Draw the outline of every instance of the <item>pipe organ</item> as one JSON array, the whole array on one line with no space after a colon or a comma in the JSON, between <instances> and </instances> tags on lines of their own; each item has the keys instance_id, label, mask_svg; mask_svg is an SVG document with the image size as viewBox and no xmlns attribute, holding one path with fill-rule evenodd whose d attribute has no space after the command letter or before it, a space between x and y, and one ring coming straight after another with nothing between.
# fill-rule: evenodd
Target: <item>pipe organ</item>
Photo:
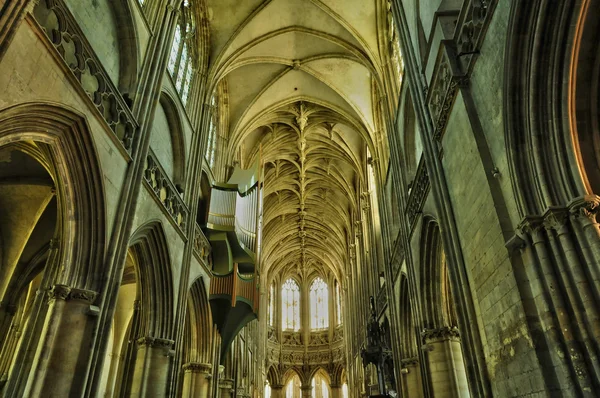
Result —
<instances>
[{"instance_id":1,"label":"pipe organ","mask_svg":"<svg viewBox=\"0 0 600 398\"><path fill-rule=\"evenodd\" d=\"M213 183L207 225L207 236L211 243L212 249L213 278L211 284L209 298L214 321L220 332L222 339L221 355L225 354L231 342L240 330L250 321L257 318L259 299L259 287L258 283L260 242L262 207L262 185L259 177L260 169L257 162L256 168L249 170L236 169L227 183Z\"/></svg>"}]
</instances>

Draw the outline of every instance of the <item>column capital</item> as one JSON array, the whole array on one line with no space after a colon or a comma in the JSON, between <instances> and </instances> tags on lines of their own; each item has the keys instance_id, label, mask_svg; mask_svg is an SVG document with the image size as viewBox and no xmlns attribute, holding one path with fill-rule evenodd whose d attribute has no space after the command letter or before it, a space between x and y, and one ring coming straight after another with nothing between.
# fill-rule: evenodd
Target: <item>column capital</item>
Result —
<instances>
[{"instance_id":1,"label":"column capital","mask_svg":"<svg viewBox=\"0 0 600 398\"><path fill-rule=\"evenodd\" d=\"M184 364L183 367L182 367L185 373L201 373L210 375L210 374L212 370L212 364L208 363L191 362Z\"/></svg>"},{"instance_id":2,"label":"column capital","mask_svg":"<svg viewBox=\"0 0 600 398\"><path fill-rule=\"evenodd\" d=\"M157 347L170 348L174 345L174 340L161 338L155 338L151 336L145 336L137 339L136 341L139 346L146 345L144 346Z\"/></svg>"},{"instance_id":3,"label":"column capital","mask_svg":"<svg viewBox=\"0 0 600 398\"><path fill-rule=\"evenodd\" d=\"M97 296L97 292L89 290L82 289L70 287L66 285L56 284L51 288L48 292L49 301L60 299L65 301L72 300L82 301L91 304L94 302Z\"/></svg>"},{"instance_id":4,"label":"column capital","mask_svg":"<svg viewBox=\"0 0 600 398\"><path fill-rule=\"evenodd\" d=\"M234 380L232 379L219 379L218 385L219 383L219 388L223 388L228 389L226 388L232 389L234 384Z\"/></svg>"},{"instance_id":5,"label":"column capital","mask_svg":"<svg viewBox=\"0 0 600 398\"><path fill-rule=\"evenodd\" d=\"M460 339L460 333L457 327L451 327L445 326L440 328L430 329L424 329L421 334L424 342L430 342L435 341L456 339L456 340Z\"/></svg>"}]
</instances>

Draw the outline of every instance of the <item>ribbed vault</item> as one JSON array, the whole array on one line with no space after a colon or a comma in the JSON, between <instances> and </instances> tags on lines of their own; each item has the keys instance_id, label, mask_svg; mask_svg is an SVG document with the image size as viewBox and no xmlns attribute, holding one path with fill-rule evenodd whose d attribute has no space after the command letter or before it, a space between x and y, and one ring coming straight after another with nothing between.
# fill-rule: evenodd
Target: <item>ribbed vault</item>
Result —
<instances>
[{"instance_id":1,"label":"ribbed vault","mask_svg":"<svg viewBox=\"0 0 600 398\"><path fill-rule=\"evenodd\" d=\"M260 156L265 172L262 263L263 274L298 274L305 277L314 271L332 271L341 281L348 258L348 245L354 241L354 221L360 218L359 198L365 187L367 156L387 159L381 104L385 91L381 84L384 66L389 64L387 43L388 3L384 0L250 0L242 2L234 0L207 0L211 42L209 79L214 85L225 79L228 89L227 107L228 121L226 160L231 166L236 162L247 168Z\"/></svg>"}]
</instances>

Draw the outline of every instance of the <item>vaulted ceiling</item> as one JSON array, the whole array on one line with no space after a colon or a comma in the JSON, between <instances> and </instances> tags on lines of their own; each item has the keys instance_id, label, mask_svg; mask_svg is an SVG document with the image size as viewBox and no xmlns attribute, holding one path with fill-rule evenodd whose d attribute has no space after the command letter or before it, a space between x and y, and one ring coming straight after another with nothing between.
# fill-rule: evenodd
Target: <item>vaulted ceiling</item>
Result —
<instances>
[{"instance_id":1,"label":"vaulted ceiling","mask_svg":"<svg viewBox=\"0 0 600 398\"><path fill-rule=\"evenodd\" d=\"M348 259L348 244L354 241L354 221L361 218L359 200L366 187L367 150L377 159L385 149L380 100L386 93L381 83L387 55L388 1L382 0L207 0L210 31L210 82L224 82L227 88L228 164L236 160L248 167L260 156L265 166L262 266L266 273L297 273L304 278L316 270L330 269L338 278L343 275Z\"/></svg>"}]
</instances>

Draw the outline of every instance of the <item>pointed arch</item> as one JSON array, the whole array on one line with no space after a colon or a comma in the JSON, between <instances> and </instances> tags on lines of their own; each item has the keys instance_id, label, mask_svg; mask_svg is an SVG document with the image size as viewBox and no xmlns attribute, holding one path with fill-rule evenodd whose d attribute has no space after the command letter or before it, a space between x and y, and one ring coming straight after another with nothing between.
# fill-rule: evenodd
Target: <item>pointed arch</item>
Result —
<instances>
[{"instance_id":1,"label":"pointed arch","mask_svg":"<svg viewBox=\"0 0 600 398\"><path fill-rule=\"evenodd\" d=\"M276 386L281 384L283 384L279 382L281 381L279 372L276 365L271 365L268 369L266 378L271 386Z\"/></svg>"},{"instance_id":2,"label":"pointed arch","mask_svg":"<svg viewBox=\"0 0 600 398\"><path fill-rule=\"evenodd\" d=\"M399 317L400 331L400 358L405 359L417 357L418 353L417 348L418 341L416 331L411 305L412 304L410 294L407 275L402 273L400 283Z\"/></svg>"},{"instance_id":3,"label":"pointed arch","mask_svg":"<svg viewBox=\"0 0 600 398\"><path fill-rule=\"evenodd\" d=\"M183 192L185 188L185 182L186 178L185 174L186 164L186 158L185 139L181 119L174 100L168 93L163 91L160 97L160 103L166 115L168 124L171 143L173 164L173 182L179 191Z\"/></svg>"},{"instance_id":4,"label":"pointed arch","mask_svg":"<svg viewBox=\"0 0 600 398\"><path fill-rule=\"evenodd\" d=\"M0 146L20 141L28 141L47 145L50 159L54 167L58 202L58 212L60 220L60 230L56 232L60 237L59 260L65 271L57 275L55 283L88 290L98 291L105 271L103 265L106 235L106 217L103 182L103 176L92 136L84 116L60 104L45 102L33 102L16 105L0 110Z\"/></svg>"},{"instance_id":5,"label":"pointed arch","mask_svg":"<svg viewBox=\"0 0 600 398\"><path fill-rule=\"evenodd\" d=\"M186 333L185 338L184 363L192 362L205 363L211 363L213 337L212 334L213 329L212 327L213 323L206 290L203 278L199 277L191 285L188 296L187 311L186 315L187 321Z\"/></svg>"},{"instance_id":6,"label":"pointed arch","mask_svg":"<svg viewBox=\"0 0 600 398\"><path fill-rule=\"evenodd\" d=\"M136 262L136 275L138 283L138 298L142 312L138 337L149 337L165 339L172 339L174 328L173 322L174 318L173 310L174 302L173 282L170 259L166 238L162 224L158 221L152 221L140 227L132 236L130 243L130 249Z\"/></svg>"},{"instance_id":7,"label":"pointed arch","mask_svg":"<svg viewBox=\"0 0 600 398\"><path fill-rule=\"evenodd\" d=\"M441 237L439 225L436 220L429 216L423 218L423 231L421 241L421 263L422 267L421 280L421 284L423 291L423 303L424 325L427 328L438 328L446 326L457 326L457 319L451 292L450 287L449 275L443 247Z\"/></svg>"}]
</instances>

